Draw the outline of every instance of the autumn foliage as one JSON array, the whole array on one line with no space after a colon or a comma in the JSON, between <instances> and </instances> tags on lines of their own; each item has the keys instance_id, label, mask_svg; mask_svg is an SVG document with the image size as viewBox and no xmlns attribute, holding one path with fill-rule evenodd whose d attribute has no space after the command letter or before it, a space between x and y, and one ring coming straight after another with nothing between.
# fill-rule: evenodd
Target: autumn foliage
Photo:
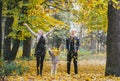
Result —
<instances>
[{"instance_id":1,"label":"autumn foliage","mask_svg":"<svg viewBox=\"0 0 120 81\"><path fill-rule=\"evenodd\" d=\"M17 61L20 63L24 63L23 66L25 66L29 67L29 70L22 75L20 76L21 75L8 76L4 78L8 79L5 81L16 81L14 80L19 81L119 81L120 79L120 78L115 78L117 77L111 76L106 77L104 76L105 66L105 61L99 60L83 60L78 62L79 71L78 75L74 75L74 71L73 64L72 62L71 69L71 75L69 76L67 75L66 70L66 61L60 61L58 65L58 70L57 75L51 76L50 73L51 65L51 61L45 61L44 63L43 76L41 77L42 76L37 76L36 73L36 62L35 60L27 61L23 60L25 61Z\"/></svg>"}]
</instances>

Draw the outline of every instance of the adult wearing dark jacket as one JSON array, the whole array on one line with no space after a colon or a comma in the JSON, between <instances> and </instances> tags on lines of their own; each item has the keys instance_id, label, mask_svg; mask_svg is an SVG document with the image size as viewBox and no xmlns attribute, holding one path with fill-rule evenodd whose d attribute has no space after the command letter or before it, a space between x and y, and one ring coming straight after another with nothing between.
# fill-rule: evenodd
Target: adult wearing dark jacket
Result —
<instances>
[{"instance_id":1,"label":"adult wearing dark jacket","mask_svg":"<svg viewBox=\"0 0 120 81\"><path fill-rule=\"evenodd\" d=\"M70 31L70 37L67 38L66 41L67 57L67 73L70 74L70 67L72 58L73 58L74 68L74 73L77 74L78 74L78 67L77 63L78 55L78 51L80 44L78 37L76 35L76 31L77 30L73 29Z\"/></svg>"}]
</instances>

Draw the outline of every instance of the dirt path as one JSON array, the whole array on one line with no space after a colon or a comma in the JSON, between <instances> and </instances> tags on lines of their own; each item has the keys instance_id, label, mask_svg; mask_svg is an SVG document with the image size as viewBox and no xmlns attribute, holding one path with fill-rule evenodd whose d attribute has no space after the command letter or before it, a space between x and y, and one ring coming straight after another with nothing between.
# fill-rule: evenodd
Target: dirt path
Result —
<instances>
[{"instance_id":1,"label":"dirt path","mask_svg":"<svg viewBox=\"0 0 120 81\"><path fill-rule=\"evenodd\" d=\"M92 65L90 64L95 65L105 65L106 64L106 60L105 59L103 60L99 60L95 59L97 60L93 59L95 60L83 60L79 62L78 63L82 65Z\"/></svg>"}]
</instances>

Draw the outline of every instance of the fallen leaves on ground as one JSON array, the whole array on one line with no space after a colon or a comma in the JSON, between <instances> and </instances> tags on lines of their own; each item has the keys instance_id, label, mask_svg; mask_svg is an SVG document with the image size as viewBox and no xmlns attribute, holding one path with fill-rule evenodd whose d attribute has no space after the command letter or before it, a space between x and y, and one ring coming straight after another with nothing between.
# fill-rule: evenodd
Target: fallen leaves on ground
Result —
<instances>
[{"instance_id":1,"label":"fallen leaves on ground","mask_svg":"<svg viewBox=\"0 0 120 81\"><path fill-rule=\"evenodd\" d=\"M105 77L104 74L105 76L104 72L105 74L105 61L97 61L95 60L91 61L87 60L81 61L78 62L78 71L79 71L78 75L74 75L74 69L73 65L74 66L72 62L71 65L71 75L68 76L66 72L66 61L60 61L58 65L57 71L57 75L55 75L51 76L50 73L51 67L51 63L50 61L46 61L44 62L43 71L43 75L42 77L38 75L37 77L36 72L36 61L34 60L30 60L32 61L18 61L18 63L22 63L23 66L28 66L29 68L28 72L23 74L24 75L19 76L21 75L9 76L7 77L7 81L120 81L120 78L112 76Z\"/></svg>"}]
</instances>

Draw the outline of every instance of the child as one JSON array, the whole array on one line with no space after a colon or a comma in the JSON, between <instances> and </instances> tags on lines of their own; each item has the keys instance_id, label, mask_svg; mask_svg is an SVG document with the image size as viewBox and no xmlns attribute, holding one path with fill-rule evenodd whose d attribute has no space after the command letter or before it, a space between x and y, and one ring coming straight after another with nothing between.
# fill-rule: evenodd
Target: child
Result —
<instances>
[{"instance_id":1,"label":"child","mask_svg":"<svg viewBox=\"0 0 120 81\"><path fill-rule=\"evenodd\" d=\"M57 70L58 58L59 53L60 55L59 49L54 48L50 49L49 47L49 53L51 57L52 66L51 69L51 75L56 75L57 74Z\"/></svg>"}]
</instances>

